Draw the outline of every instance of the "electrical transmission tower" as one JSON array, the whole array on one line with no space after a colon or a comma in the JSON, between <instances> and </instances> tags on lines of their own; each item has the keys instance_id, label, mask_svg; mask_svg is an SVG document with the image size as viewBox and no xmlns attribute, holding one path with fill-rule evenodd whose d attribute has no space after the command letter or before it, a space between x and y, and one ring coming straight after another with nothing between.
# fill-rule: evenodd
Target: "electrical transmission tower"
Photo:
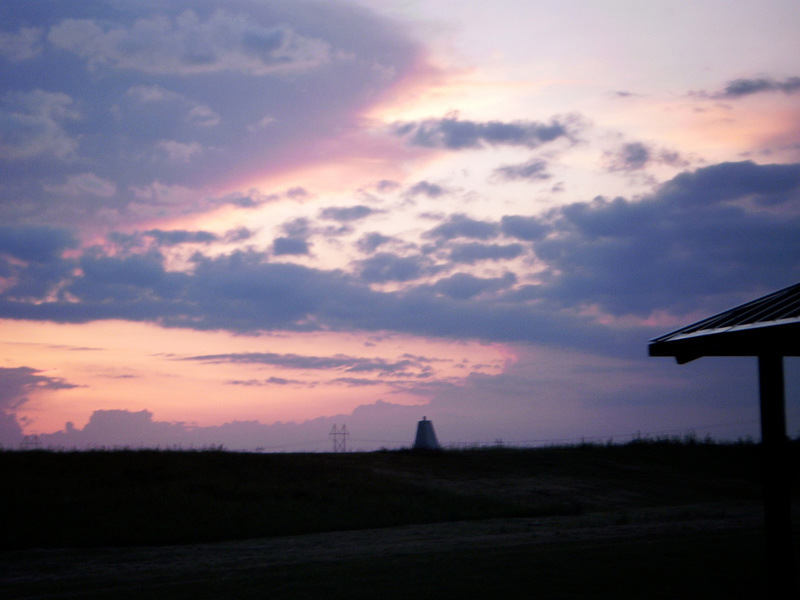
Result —
<instances>
[{"instance_id":1,"label":"electrical transmission tower","mask_svg":"<svg viewBox=\"0 0 800 600\"><path fill-rule=\"evenodd\" d=\"M37 434L31 434L29 435L25 435L20 445L20 449L25 450L35 450L41 448L41 443Z\"/></svg>"},{"instance_id":2,"label":"electrical transmission tower","mask_svg":"<svg viewBox=\"0 0 800 600\"><path fill-rule=\"evenodd\" d=\"M346 452L347 438L350 435L344 423L339 430L334 423L330 435L332 440L333 452Z\"/></svg>"}]
</instances>

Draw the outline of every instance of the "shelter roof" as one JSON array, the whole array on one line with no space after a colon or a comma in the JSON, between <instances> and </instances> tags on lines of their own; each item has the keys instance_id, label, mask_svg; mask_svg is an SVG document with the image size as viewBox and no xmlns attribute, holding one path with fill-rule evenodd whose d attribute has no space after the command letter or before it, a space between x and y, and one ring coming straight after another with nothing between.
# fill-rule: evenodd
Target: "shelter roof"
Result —
<instances>
[{"instance_id":1,"label":"shelter roof","mask_svg":"<svg viewBox=\"0 0 800 600\"><path fill-rule=\"evenodd\" d=\"M800 282L757 299L735 307L667 334L651 340L648 347L650 356L673 356L682 364L703 356L758 356L766 354L786 356L800 356Z\"/></svg>"}]
</instances>

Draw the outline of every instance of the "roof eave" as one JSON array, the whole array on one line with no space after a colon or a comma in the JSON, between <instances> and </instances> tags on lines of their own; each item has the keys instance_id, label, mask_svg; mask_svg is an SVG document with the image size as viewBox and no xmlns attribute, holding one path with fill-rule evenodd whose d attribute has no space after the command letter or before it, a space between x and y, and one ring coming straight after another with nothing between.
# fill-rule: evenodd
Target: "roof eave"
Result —
<instances>
[{"instance_id":1,"label":"roof eave","mask_svg":"<svg viewBox=\"0 0 800 600\"><path fill-rule=\"evenodd\" d=\"M681 365L704 356L758 356L765 355L800 356L800 322L791 322L772 327L749 327L703 331L684 334L677 332L652 340L648 346L649 356L674 356Z\"/></svg>"}]
</instances>

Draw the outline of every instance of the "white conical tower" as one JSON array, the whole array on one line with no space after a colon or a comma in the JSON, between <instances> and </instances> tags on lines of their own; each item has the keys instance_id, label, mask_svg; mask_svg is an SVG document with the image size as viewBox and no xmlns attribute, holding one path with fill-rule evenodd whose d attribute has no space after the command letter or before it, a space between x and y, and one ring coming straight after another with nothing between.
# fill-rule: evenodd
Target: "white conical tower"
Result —
<instances>
[{"instance_id":1,"label":"white conical tower","mask_svg":"<svg viewBox=\"0 0 800 600\"><path fill-rule=\"evenodd\" d=\"M436 450L440 448L432 423L424 417L418 424L415 441L413 447L414 450Z\"/></svg>"}]
</instances>

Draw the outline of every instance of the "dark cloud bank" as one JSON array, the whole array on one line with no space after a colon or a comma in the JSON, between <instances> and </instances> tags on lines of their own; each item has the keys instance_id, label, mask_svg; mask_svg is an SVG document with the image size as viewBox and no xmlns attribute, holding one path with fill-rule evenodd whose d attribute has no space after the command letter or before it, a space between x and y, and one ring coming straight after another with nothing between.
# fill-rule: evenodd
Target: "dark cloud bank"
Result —
<instances>
[{"instance_id":1,"label":"dark cloud bank","mask_svg":"<svg viewBox=\"0 0 800 600\"><path fill-rule=\"evenodd\" d=\"M62 251L74 248L74 238L62 229L0 228L0 270L7 286L0 296L0 317L75 323L110 318L155 322L165 326L252 332L268 330L384 330L452 338L526 342L626 353L642 351L627 345L658 331L643 327L604 326L585 314L589 306L613 317L645 317L660 311L678 316L714 310L800 279L800 165L760 165L744 162L724 163L681 174L661 186L652 196L637 200L599 198L554 209L543 215L507 215L497 222L475 220L462 214L448 216L426 234L435 246L421 253L378 252L367 256L353 272L320 269L270 260L270 253L248 250L212 257L194 254L191 273L169 271L156 245L145 252L110 255L96 247L75 258L62 258ZM457 265L498 264L523 258L540 266L532 279L519 264L500 279L458 275ZM377 291L370 283L405 282L399 291ZM177 237L197 243L203 235L182 233ZM159 235L152 238L169 246L179 240ZM439 283L414 283L419 277L439 277ZM303 252L286 241L283 253ZM349 218L357 213L336 211L332 216Z\"/></svg>"}]
</instances>

